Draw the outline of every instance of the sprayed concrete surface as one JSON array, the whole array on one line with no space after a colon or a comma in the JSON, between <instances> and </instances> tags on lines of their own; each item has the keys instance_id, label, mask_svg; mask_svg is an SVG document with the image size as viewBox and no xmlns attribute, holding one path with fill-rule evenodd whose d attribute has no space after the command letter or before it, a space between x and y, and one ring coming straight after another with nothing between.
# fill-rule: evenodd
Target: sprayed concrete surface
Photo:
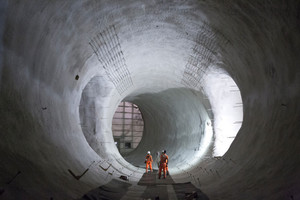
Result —
<instances>
[{"instance_id":1,"label":"sprayed concrete surface","mask_svg":"<svg viewBox=\"0 0 300 200\"><path fill-rule=\"evenodd\" d=\"M146 191L153 192L156 187L146 189L138 184L144 174L144 158L148 149L153 153L166 149L170 159L169 169L176 187L165 186L163 190L168 192L168 198L175 197L176 189L185 187L179 184L189 183L210 199L300 199L300 117L300 67L300 2L295 0L283 1L220 1L216 0L166 1L162 0L140 1L92 1L15 1L1 0L0 5L0 123L0 199L79 199L97 188L113 191L118 185L122 185L121 195L123 199L129 199L129 194L134 192L136 198L142 198ZM141 143L134 151L123 158L114 144L111 127L113 115L121 101L129 101L139 106L143 116L145 127ZM113 193L106 192L105 197L114 198Z\"/></svg>"}]
</instances>

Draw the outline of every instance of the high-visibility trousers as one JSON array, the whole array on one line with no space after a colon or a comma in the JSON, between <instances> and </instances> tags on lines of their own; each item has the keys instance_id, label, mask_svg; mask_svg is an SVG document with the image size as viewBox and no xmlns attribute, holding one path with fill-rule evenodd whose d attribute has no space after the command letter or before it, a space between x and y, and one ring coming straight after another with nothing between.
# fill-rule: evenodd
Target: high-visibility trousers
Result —
<instances>
[{"instance_id":1,"label":"high-visibility trousers","mask_svg":"<svg viewBox=\"0 0 300 200\"><path fill-rule=\"evenodd\" d=\"M166 164L166 170L168 173L168 164Z\"/></svg>"},{"instance_id":2,"label":"high-visibility trousers","mask_svg":"<svg viewBox=\"0 0 300 200\"><path fill-rule=\"evenodd\" d=\"M159 168L159 179L161 176L161 172L163 169L164 177L165 179L166 177L166 163L161 163L160 167Z\"/></svg>"},{"instance_id":3,"label":"high-visibility trousers","mask_svg":"<svg viewBox=\"0 0 300 200\"><path fill-rule=\"evenodd\" d=\"M148 166L152 172L152 162L148 161L146 163L146 172L148 172Z\"/></svg>"}]
</instances>

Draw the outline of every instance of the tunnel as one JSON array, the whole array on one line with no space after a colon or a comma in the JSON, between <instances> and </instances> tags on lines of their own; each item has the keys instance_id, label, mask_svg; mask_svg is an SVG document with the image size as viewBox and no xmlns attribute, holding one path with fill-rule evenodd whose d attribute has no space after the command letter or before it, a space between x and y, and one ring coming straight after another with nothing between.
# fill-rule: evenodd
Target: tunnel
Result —
<instances>
[{"instance_id":1,"label":"tunnel","mask_svg":"<svg viewBox=\"0 0 300 200\"><path fill-rule=\"evenodd\" d=\"M288 200L300 199L300 59L300 2L296 0L264 0L260 1L232 0L157 0L138 1L78 0L35 1L0 0L0 13L0 138L0 199L86 199L172 199L251 200L255 199ZM128 102L139 108L143 121L143 130L139 141L131 151L123 154L117 146L118 142L113 134L113 118L121 102ZM158 179L157 165L153 162L153 172L145 173L145 156L149 150L154 160L163 149L169 157L169 174L166 179Z\"/></svg>"}]
</instances>

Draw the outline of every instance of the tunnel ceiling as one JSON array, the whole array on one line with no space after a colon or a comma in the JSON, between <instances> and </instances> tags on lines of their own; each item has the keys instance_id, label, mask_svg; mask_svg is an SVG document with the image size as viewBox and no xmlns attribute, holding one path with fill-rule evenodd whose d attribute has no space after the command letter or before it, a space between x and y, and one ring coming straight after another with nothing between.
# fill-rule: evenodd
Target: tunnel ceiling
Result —
<instances>
[{"instance_id":1,"label":"tunnel ceiling","mask_svg":"<svg viewBox=\"0 0 300 200\"><path fill-rule=\"evenodd\" d=\"M77 199L88 191L117 179L122 175L129 176L129 184L135 185L143 175L142 161L147 151L155 152L167 149L175 182L191 182L206 193L212 199L257 199L300 198L299 141L299 66L300 62L299 11L300 5L298 1L213 1L165 1L161 0L143 1L14 1L2 0L0 4L1 65L0 70L0 113L1 117L0 132L1 163L0 170L0 195L7 199ZM113 115L119 104L123 100L135 103L141 110L145 124L143 139L137 149L123 159L114 144L111 127Z\"/></svg>"}]
</instances>

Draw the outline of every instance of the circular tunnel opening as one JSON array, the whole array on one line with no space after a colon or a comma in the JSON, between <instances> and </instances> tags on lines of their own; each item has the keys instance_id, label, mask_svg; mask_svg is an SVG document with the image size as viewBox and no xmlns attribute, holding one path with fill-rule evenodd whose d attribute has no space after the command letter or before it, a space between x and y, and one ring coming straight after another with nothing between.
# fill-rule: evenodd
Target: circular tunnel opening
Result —
<instances>
[{"instance_id":1,"label":"circular tunnel opening","mask_svg":"<svg viewBox=\"0 0 300 200\"><path fill-rule=\"evenodd\" d=\"M99 87L106 84L101 77L95 77L90 80L83 91L81 100L80 109L81 126L86 139L89 144L96 153L108 159L117 159L121 156L128 162L134 166L140 167L144 168L144 157L149 150L155 159L156 153L166 149L170 159L170 169L174 168L179 174L181 169L187 169L203 160L203 158L209 158L223 155L229 148L242 123L242 104L239 90L237 86L230 76L223 71L212 70L203 77L202 89L194 89L186 87L176 87L164 88L157 90L140 88L133 90L123 98L111 98L115 96L113 87Z\"/></svg>"},{"instance_id":2,"label":"circular tunnel opening","mask_svg":"<svg viewBox=\"0 0 300 200\"><path fill-rule=\"evenodd\" d=\"M4 199L8 194L18 199L74 199L92 187L101 187L108 190L120 186L103 185L121 173L130 176L130 180L137 180L140 176L137 170L118 158L119 154L114 144L111 123L115 109L123 98L142 84L148 87L165 85L179 88L184 73L192 86L204 87L210 103L213 116L211 124L202 118L202 127L214 131L214 135L220 146L214 155L221 157L231 141L236 140L223 159L211 159L204 163L207 171L196 169L188 171L181 176L195 175L194 184L214 199L300 199L299 140L299 61L298 50L300 45L299 32L299 1L289 1L238 1L230 3L226 1L148 1L141 2L101 1L58 1L48 2L2 1L1 33L2 37L1 50L1 107L2 125L1 152L3 159L1 178L3 182L0 190ZM146 152L166 149L171 159L170 166L182 166L189 156L198 152L195 143L199 143L200 121L196 111L200 106L192 96L193 91L177 88L155 93L145 90L132 98L132 102L140 107L145 116L145 129L140 145L125 158L137 162L142 162ZM207 82L202 85L202 69L193 63L194 59L219 64L232 75L241 88L244 104L239 99L223 98L214 78L207 76ZM120 88L127 88L124 96L111 89L112 81ZM99 77L88 83L79 102L81 90L95 71ZM125 74L132 79L132 87L121 83ZM236 112L236 118L228 118L238 109L245 111L245 117L239 120L240 112ZM236 138L228 130L237 130L243 121L243 127ZM77 175L84 175L79 181L66 171L70 168ZM236 88L229 85L228 94L240 93ZM3 184L5 180L15 181L11 185ZM116 63L122 67L116 70ZM228 141L225 146L222 137ZM200 143L207 144L203 138ZM210 74L215 77L220 74ZM78 120L78 105L80 116Z\"/></svg>"},{"instance_id":3,"label":"circular tunnel opening","mask_svg":"<svg viewBox=\"0 0 300 200\"><path fill-rule=\"evenodd\" d=\"M204 155L211 155L213 134L211 123L211 117L207 112L209 105L205 104L204 95L198 91L186 88L173 88L162 91L150 93L145 93L130 97L125 98L125 100L129 100L139 107L144 119L144 132L139 145L132 151L123 157L134 166L144 167L144 158L149 150L154 158L156 158L156 152L160 152L165 149L169 155L170 167L175 169L178 166L183 166L183 163L187 163L192 164L200 159Z\"/></svg>"},{"instance_id":4,"label":"circular tunnel opening","mask_svg":"<svg viewBox=\"0 0 300 200\"><path fill-rule=\"evenodd\" d=\"M144 125L144 121L141 113L138 106L130 102L122 101L118 106L117 110L116 110L112 120L112 131L115 143L121 155L124 156L128 154L137 148L143 136Z\"/></svg>"}]
</instances>

